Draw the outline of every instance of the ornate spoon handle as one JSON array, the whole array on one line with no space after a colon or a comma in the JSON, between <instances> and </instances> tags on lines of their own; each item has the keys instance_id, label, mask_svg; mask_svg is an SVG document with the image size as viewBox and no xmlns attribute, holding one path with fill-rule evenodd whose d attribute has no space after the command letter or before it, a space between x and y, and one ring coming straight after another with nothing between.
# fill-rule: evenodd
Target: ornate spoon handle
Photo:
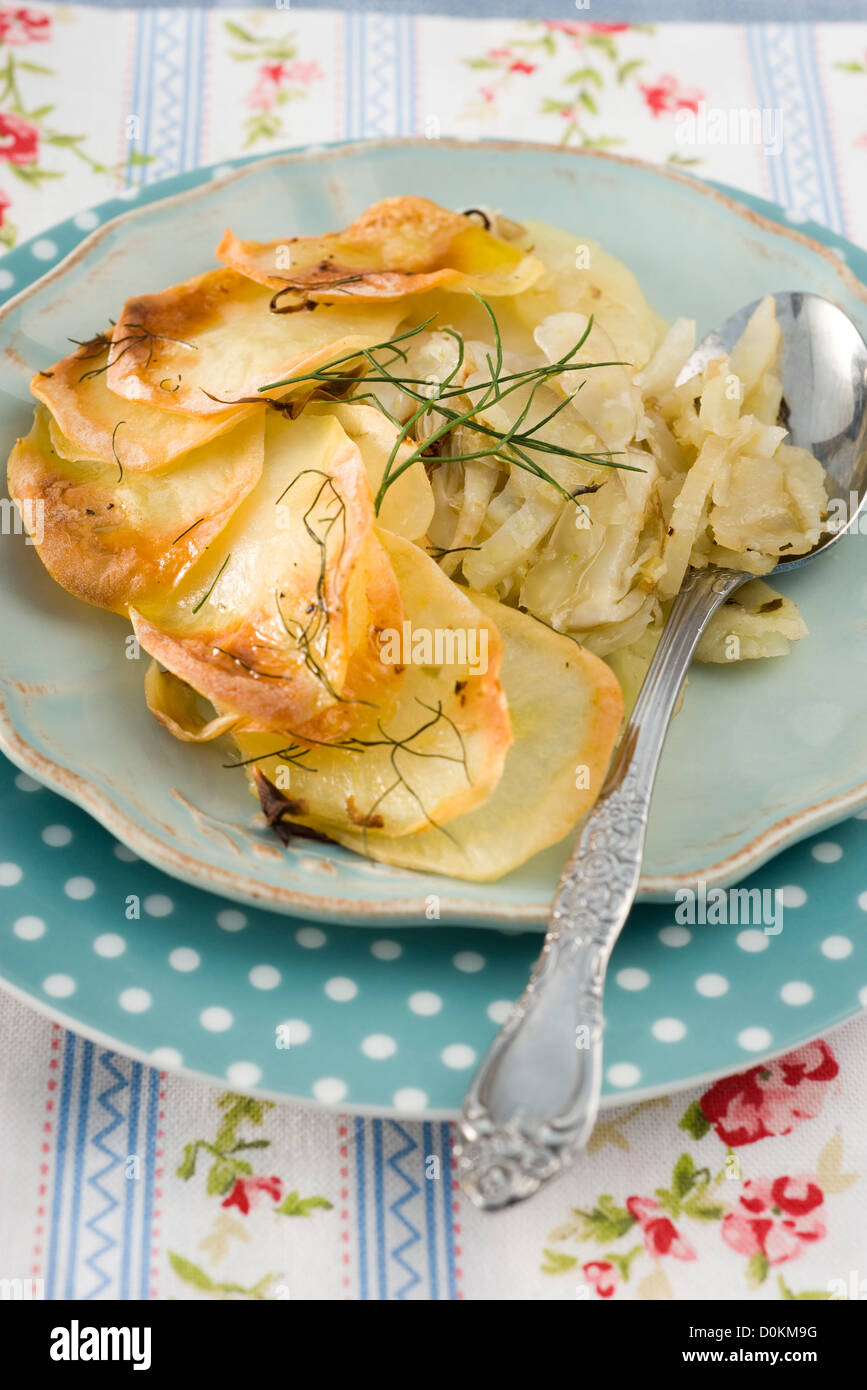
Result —
<instances>
[{"instance_id":1,"label":"ornate spoon handle","mask_svg":"<svg viewBox=\"0 0 867 1390\"><path fill-rule=\"evenodd\" d=\"M597 802L585 822L577 844L559 883L543 948L524 993L486 1055L465 1099L459 1126L458 1161L464 1189L477 1205L491 1209L524 1199L568 1165L589 1138L597 1115L601 1077L604 978L610 954L631 908L639 880L651 793L668 725L697 643L713 612L749 576L730 570L690 571L674 603L633 712Z\"/></svg>"}]
</instances>

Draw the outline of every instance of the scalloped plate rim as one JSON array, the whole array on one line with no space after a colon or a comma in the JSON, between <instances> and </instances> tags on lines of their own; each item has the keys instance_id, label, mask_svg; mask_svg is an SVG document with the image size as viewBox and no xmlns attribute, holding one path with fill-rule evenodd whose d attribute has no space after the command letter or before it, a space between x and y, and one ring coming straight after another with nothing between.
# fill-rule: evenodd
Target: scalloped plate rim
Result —
<instances>
[{"instance_id":1,"label":"scalloped plate rim","mask_svg":"<svg viewBox=\"0 0 867 1390\"><path fill-rule=\"evenodd\" d=\"M0 750L23 771L86 811L134 852L171 876L232 899L311 920L354 919L360 925L424 922L425 896L380 901L331 897L263 883L230 869L221 869L173 849L139 825L119 807L109 793L95 786L90 779L42 755L18 729L0 696ZM181 190L117 214L88 234L54 266L0 305L0 323L37 291L57 279L112 232L159 209L193 202L258 170L354 153L363 154L391 148L427 148L426 139L408 138L330 142L252 158L220 175L207 175L222 163L184 172L203 179L193 187ZM644 902L665 902L699 878L709 887L726 886L759 868L788 846L867 807L867 780L851 788L780 819L732 854L686 873L641 875L637 899ZM727 191L678 171L610 152L557 147L537 142L501 140L466 141L441 138L439 148L536 151L630 167L682 184L697 193L723 203L739 217L770 233L797 242L825 260L852 293L867 302L867 288L832 249L795 228L770 219L739 200L739 190ZM452 893L441 895L441 920L445 923L546 926L551 902L486 905ZM50 232L50 228L16 247L17 251ZM445 878L448 885L459 885L460 880Z\"/></svg>"}]
</instances>

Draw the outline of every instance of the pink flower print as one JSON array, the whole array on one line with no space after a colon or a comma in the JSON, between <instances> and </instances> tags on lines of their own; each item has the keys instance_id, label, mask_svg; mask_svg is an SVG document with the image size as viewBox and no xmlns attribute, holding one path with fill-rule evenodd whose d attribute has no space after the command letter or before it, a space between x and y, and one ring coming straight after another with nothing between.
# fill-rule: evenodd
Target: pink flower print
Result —
<instances>
[{"instance_id":1,"label":"pink flower print","mask_svg":"<svg viewBox=\"0 0 867 1390\"><path fill-rule=\"evenodd\" d=\"M722 1235L727 1244L739 1253L748 1256L763 1255L771 1265L778 1265L797 1257L807 1245L814 1243L827 1235L823 1216L823 1193L814 1175L803 1174L793 1177L748 1180L745 1184L737 1208L722 1219Z\"/></svg>"}]
</instances>

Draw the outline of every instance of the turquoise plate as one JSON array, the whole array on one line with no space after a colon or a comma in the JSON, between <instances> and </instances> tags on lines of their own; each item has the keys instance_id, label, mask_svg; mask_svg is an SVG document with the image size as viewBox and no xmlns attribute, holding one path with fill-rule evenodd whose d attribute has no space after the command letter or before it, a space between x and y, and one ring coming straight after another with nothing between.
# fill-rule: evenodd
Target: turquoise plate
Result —
<instances>
[{"instance_id":1,"label":"turquoise plate","mask_svg":"<svg viewBox=\"0 0 867 1390\"><path fill-rule=\"evenodd\" d=\"M247 796L208 750L179 748L144 711L141 665L123 659L124 623L73 601L49 580L22 536L5 535L0 551L0 615L7 638L0 661L0 742L22 773L4 796L0 970L8 987L82 1031L133 1054L254 1089L361 1109L448 1112L459 1102L471 1069L524 980L539 940L514 929L542 922L565 845L497 884L477 886L390 870L323 846L284 855L253 821ZM784 582L806 614L812 633L785 661L697 671L668 742L652 816L643 895L659 900L695 879L724 884L753 871L746 887L786 888L783 931L772 935L760 925L676 927L672 905L638 907L615 954L608 1010L606 1093L609 1099L662 1090L784 1050L853 1014L865 992L863 825L851 820L815 846L791 849L761 869L783 847L867 803L867 728L862 718L867 604L863 537L849 537L823 564ZM778 207L625 161L531 146L457 145L442 141L330 148L185 175L140 191L136 211L117 199L60 225L2 259L0 289L16 293L1 324L0 423L8 441L28 427L28 375L61 355L66 340L107 320L128 288L156 289L204 267L225 224L248 236L340 224L376 197L409 190L461 207L480 201L578 228L628 262L660 311L696 315L700 332L763 291L798 286L836 298L867 333L867 254L814 225L793 229ZM408 931L430 894L438 895L443 924ZM33 787L52 786L115 832L121 846L77 808ZM388 921L388 937L344 925ZM510 936L452 924L508 925ZM257 902L307 920L289 925ZM220 891L245 905L224 903L193 885Z\"/></svg>"}]
</instances>

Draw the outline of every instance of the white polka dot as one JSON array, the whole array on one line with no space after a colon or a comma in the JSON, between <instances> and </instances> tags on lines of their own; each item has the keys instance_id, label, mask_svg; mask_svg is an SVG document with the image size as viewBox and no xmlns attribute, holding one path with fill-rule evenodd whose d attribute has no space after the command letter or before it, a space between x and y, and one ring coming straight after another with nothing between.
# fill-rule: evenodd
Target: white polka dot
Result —
<instances>
[{"instance_id":1,"label":"white polka dot","mask_svg":"<svg viewBox=\"0 0 867 1390\"><path fill-rule=\"evenodd\" d=\"M327 981L324 987L325 994L334 1002L347 1002L355 998L358 992L358 986L354 981L346 977L333 977Z\"/></svg>"},{"instance_id":2,"label":"white polka dot","mask_svg":"<svg viewBox=\"0 0 867 1390\"><path fill-rule=\"evenodd\" d=\"M431 991L419 991L409 996L408 1005L411 1011L418 1015L427 1016L433 1015L439 1012L444 1004L441 997Z\"/></svg>"},{"instance_id":3,"label":"white polka dot","mask_svg":"<svg viewBox=\"0 0 867 1390\"><path fill-rule=\"evenodd\" d=\"M867 1009L867 986L863 986L858 994L859 1001L863 1008Z\"/></svg>"},{"instance_id":4,"label":"white polka dot","mask_svg":"<svg viewBox=\"0 0 867 1390\"><path fill-rule=\"evenodd\" d=\"M174 904L171 898L164 894L151 894L144 899L143 906L148 915L159 918L167 916L174 910Z\"/></svg>"},{"instance_id":5,"label":"white polka dot","mask_svg":"<svg viewBox=\"0 0 867 1390\"><path fill-rule=\"evenodd\" d=\"M86 900L95 894L95 885L91 879L84 876L76 876L69 879L64 886L64 891L68 897L74 900Z\"/></svg>"},{"instance_id":6,"label":"white polka dot","mask_svg":"<svg viewBox=\"0 0 867 1390\"><path fill-rule=\"evenodd\" d=\"M123 1010L133 1013L141 1013L150 1008L152 1003L152 997L148 991L140 987L131 987L122 991L118 997L118 1002Z\"/></svg>"},{"instance_id":7,"label":"white polka dot","mask_svg":"<svg viewBox=\"0 0 867 1390\"><path fill-rule=\"evenodd\" d=\"M750 953L757 953L766 949L769 944L769 938L767 934L755 928L751 928L740 932L736 938L737 944L743 951Z\"/></svg>"},{"instance_id":8,"label":"white polka dot","mask_svg":"<svg viewBox=\"0 0 867 1390\"><path fill-rule=\"evenodd\" d=\"M622 988L629 991L637 991L646 988L650 982L650 974L641 968L631 967L620 970L616 976L616 983Z\"/></svg>"},{"instance_id":9,"label":"white polka dot","mask_svg":"<svg viewBox=\"0 0 867 1390\"><path fill-rule=\"evenodd\" d=\"M833 935L826 938L821 945L822 954L832 960L842 960L849 956L853 949L853 942L848 938L841 935Z\"/></svg>"},{"instance_id":10,"label":"white polka dot","mask_svg":"<svg viewBox=\"0 0 867 1390\"><path fill-rule=\"evenodd\" d=\"M231 1064L226 1071L226 1077L234 1085L243 1087L256 1085L261 1080L262 1074L261 1068L254 1063L247 1061L240 1061Z\"/></svg>"},{"instance_id":11,"label":"white polka dot","mask_svg":"<svg viewBox=\"0 0 867 1390\"><path fill-rule=\"evenodd\" d=\"M198 952L188 947L179 947L172 950L168 958L170 966L174 969L181 972L189 972L195 970L201 964L201 958Z\"/></svg>"},{"instance_id":12,"label":"white polka dot","mask_svg":"<svg viewBox=\"0 0 867 1390\"><path fill-rule=\"evenodd\" d=\"M499 1000L491 1002L486 1011L488 1018L496 1024L500 1025L504 1024L511 1014L512 1010L514 1006L512 1001L508 1000Z\"/></svg>"},{"instance_id":13,"label":"white polka dot","mask_svg":"<svg viewBox=\"0 0 867 1390\"><path fill-rule=\"evenodd\" d=\"M295 939L298 945L306 949L317 949L325 945L327 938L325 933L317 927L304 927L295 932Z\"/></svg>"},{"instance_id":14,"label":"white polka dot","mask_svg":"<svg viewBox=\"0 0 867 1390\"><path fill-rule=\"evenodd\" d=\"M73 219L74 225L78 228L86 231L91 230L99 224L99 216L94 210L85 210L75 215Z\"/></svg>"},{"instance_id":15,"label":"white polka dot","mask_svg":"<svg viewBox=\"0 0 867 1390\"><path fill-rule=\"evenodd\" d=\"M336 1104L343 1100L347 1094L348 1088L345 1082L337 1078L331 1077L325 1077L317 1080L312 1087L312 1092L315 1098L324 1104Z\"/></svg>"},{"instance_id":16,"label":"white polka dot","mask_svg":"<svg viewBox=\"0 0 867 1390\"><path fill-rule=\"evenodd\" d=\"M451 1069L465 1069L471 1066L476 1060L476 1054L473 1048L465 1044L455 1043L445 1047L440 1054L442 1062Z\"/></svg>"},{"instance_id":17,"label":"white polka dot","mask_svg":"<svg viewBox=\"0 0 867 1390\"><path fill-rule=\"evenodd\" d=\"M370 947L371 954L377 959L384 961L391 961L396 959L401 956L403 948L399 943L391 940L379 940L372 943Z\"/></svg>"},{"instance_id":18,"label":"white polka dot","mask_svg":"<svg viewBox=\"0 0 867 1390\"><path fill-rule=\"evenodd\" d=\"M275 967L268 964L261 964L251 969L248 975L249 982L255 989L268 990L276 988L281 982L281 972Z\"/></svg>"},{"instance_id":19,"label":"white polka dot","mask_svg":"<svg viewBox=\"0 0 867 1390\"><path fill-rule=\"evenodd\" d=\"M116 858L122 862L127 863L138 862L138 856L128 847L121 843L117 843L113 848L113 852Z\"/></svg>"},{"instance_id":20,"label":"white polka dot","mask_svg":"<svg viewBox=\"0 0 867 1390\"><path fill-rule=\"evenodd\" d=\"M139 187L133 184L126 187L115 194L116 197L124 201L131 201L138 197L139 191Z\"/></svg>"},{"instance_id":21,"label":"white polka dot","mask_svg":"<svg viewBox=\"0 0 867 1390\"><path fill-rule=\"evenodd\" d=\"M46 930L46 925L41 918L28 915L17 919L13 925L13 931L21 940L36 940L43 936Z\"/></svg>"},{"instance_id":22,"label":"white polka dot","mask_svg":"<svg viewBox=\"0 0 867 1390\"><path fill-rule=\"evenodd\" d=\"M59 254L57 244L48 238L41 238L32 244L31 251L34 257L40 260L49 260L54 258Z\"/></svg>"},{"instance_id":23,"label":"white polka dot","mask_svg":"<svg viewBox=\"0 0 867 1390\"><path fill-rule=\"evenodd\" d=\"M233 1016L229 1010L221 1006L209 1006L200 1013L199 1020L202 1027L209 1031L218 1032L224 1031L231 1027L234 1021Z\"/></svg>"},{"instance_id":24,"label":"white polka dot","mask_svg":"<svg viewBox=\"0 0 867 1390\"><path fill-rule=\"evenodd\" d=\"M126 941L122 936L112 933L105 933L97 937L93 943L93 949L100 956L106 958L115 958L123 954L126 949Z\"/></svg>"},{"instance_id":25,"label":"white polka dot","mask_svg":"<svg viewBox=\"0 0 867 1390\"><path fill-rule=\"evenodd\" d=\"M19 865L11 862L0 863L0 886L5 887L10 887L15 885L21 881L22 877L22 870Z\"/></svg>"},{"instance_id":26,"label":"white polka dot","mask_svg":"<svg viewBox=\"0 0 867 1390\"><path fill-rule=\"evenodd\" d=\"M860 893L857 901L859 908L866 912L867 912L867 891Z\"/></svg>"},{"instance_id":27,"label":"white polka dot","mask_svg":"<svg viewBox=\"0 0 867 1390\"><path fill-rule=\"evenodd\" d=\"M215 166L211 173L211 178L215 179L223 177L233 171L233 166L229 164L221 164L216 166Z\"/></svg>"},{"instance_id":28,"label":"white polka dot","mask_svg":"<svg viewBox=\"0 0 867 1390\"><path fill-rule=\"evenodd\" d=\"M653 1035L657 1040L668 1043L681 1041L687 1031L685 1024L676 1018L667 1017L655 1021L652 1026L651 1031Z\"/></svg>"},{"instance_id":29,"label":"white polka dot","mask_svg":"<svg viewBox=\"0 0 867 1390\"><path fill-rule=\"evenodd\" d=\"M290 1048L302 1045L310 1039L312 1032L310 1025L305 1020L295 1019L289 1019L278 1025L279 1030L285 1030L288 1036Z\"/></svg>"},{"instance_id":30,"label":"white polka dot","mask_svg":"<svg viewBox=\"0 0 867 1390\"><path fill-rule=\"evenodd\" d=\"M784 984L780 991L780 996L785 1003L792 1006L804 1005L812 1001L814 994L814 990L808 983L801 981L792 981Z\"/></svg>"},{"instance_id":31,"label":"white polka dot","mask_svg":"<svg viewBox=\"0 0 867 1390\"><path fill-rule=\"evenodd\" d=\"M452 959L454 967L463 973L475 973L483 969L485 965L485 959L481 954L471 951L458 952Z\"/></svg>"},{"instance_id":32,"label":"white polka dot","mask_svg":"<svg viewBox=\"0 0 867 1390\"><path fill-rule=\"evenodd\" d=\"M681 926L667 926L658 932L658 939L665 945L671 947L681 947L687 945L691 940L691 933L685 928Z\"/></svg>"},{"instance_id":33,"label":"white polka dot","mask_svg":"<svg viewBox=\"0 0 867 1390\"><path fill-rule=\"evenodd\" d=\"M42 790L42 785L34 779L24 773L18 773L14 780L16 788L23 792L29 793Z\"/></svg>"},{"instance_id":34,"label":"white polka dot","mask_svg":"<svg viewBox=\"0 0 867 1390\"><path fill-rule=\"evenodd\" d=\"M843 851L841 846L833 842L823 842L813 846L811 850L812 857L816 860L821 863L829 864L837 862L843 857Z\"/></svg>"},{"instance_id":35,"label":"white polka dot","mask_svg":"<svg viewBox=\"0 0 867 1390\"><path fill-rule=\"evenodd\" d=\"M625 1062L615 1064L608 1068L607 1077L611 1085L617 1088L625 1088L637 1085L641 1078L641 1073L639 1068L633 1064Z\"/></svg>"},{"instance_id":36,"label":"white polka dot","mask_svg":"<svg viewBox=\"0 0 867 1390\"><path fill-rule=\"evenodd\" d=\"M760 1051L770 1046L772 1042L772 1035L766 1028L754 1026L742 1030L737 1036L737 1042L743 1050L754 1052Z\"/></svg>"},{"instance_id":37,"label":"white polka dot","mask_svg":"<svg viewBox=\"0 0 867 1390\"><path fill-rule=\"evenodd\" d=\"M54 824L44 828L42 832L42 839L45 844L50 847L65 847L72 841L72 831L67 827L60 824Z\"/></svg>"},{"instance_id":38,"label":"white polka dot","mask_svg":"<svg viewBox=\"0 0 867 1390\"><path fill-rule=\"evenodd\" d=\"M67 997L75 991L76 983L73 978L68 975L59 973L51 975L44 980L42 987L45 993L53 997L60 998Z\"/></svg>"},{"instance_id":39,"label":"white polka dot","mask_svg":"<svg viewBox=\"0 0 867 1390\"><path fill-rule=\"evenodd\" d=\"M807 895L804 889L796 885L786 885L778 890L783 907L793 909L802 907L807 902Z\"/></svg>"},{"instance_id":40,"label":"white polka dot","mask_svg":"<svg viewBox=\"0 0 867 1390\"><path fill-rule=\"evenodd\" d=\"M404 1087L395 1092L392 1098L394 1107L401 1111L415 1113L423 1111L426 1107L428 1098L426 1093L418 1088L410 1087Z\"/></svg>"},{"instance_id":41,"label":"white polka dot","mask_svg":"<svg viewBox=\"0 0 867 1390\"><path fill-rule=\"evenodd\" d=\"M695 985L697 992L704 997L713 998L723 996L729 990L729 982L722 974L708 973L697 978Z\"/></svg>"},{"instance_id":42,"label":"white polka dot","mask_svg":"<svg viewBox=\"0 0 867 1390\"><path fill-rule=\"evenodd\" d=\"M14 283L14 277L8 269L4 268L0 270L0 290L4 290L10 288Z\"/></svg>"},{"instance_id":43,"label":"white polka dot","mask_svg":"<svg viewBox=\"0 0 867 1390\"><path fill-rule=\"evenodd\" d=\"M150 1059L160 1070L169 1070L179 1068L183 1061L182 1054L175 1048L166 1046L154 1049L150 1054Z\"/></svg>"},{"instance_id":44,"label":"white polka dot","mask_svg":"<svg viewBox=\"0 0 867 1390\"><path fill-rule=\"evenodd\" d=\"M366 1056L375 1060L382 1060L393 1056L397 1049L397 1044L393 1038L384 1034L373 1034L362 1040L361 1049Z\"/></svg>"},{"instance_id":45,"label":"white polka dot","mask_svg":"<svg viewBox=\"0 0 867 1390\"><path fill-rule=\"evenodd\" d=\"M243 913L235 909L224 909L217 913L216 921L219 927L224 930L230 932L234 932L242 930L247 925L247 918Z\"/></svg>"}]
</instances>

